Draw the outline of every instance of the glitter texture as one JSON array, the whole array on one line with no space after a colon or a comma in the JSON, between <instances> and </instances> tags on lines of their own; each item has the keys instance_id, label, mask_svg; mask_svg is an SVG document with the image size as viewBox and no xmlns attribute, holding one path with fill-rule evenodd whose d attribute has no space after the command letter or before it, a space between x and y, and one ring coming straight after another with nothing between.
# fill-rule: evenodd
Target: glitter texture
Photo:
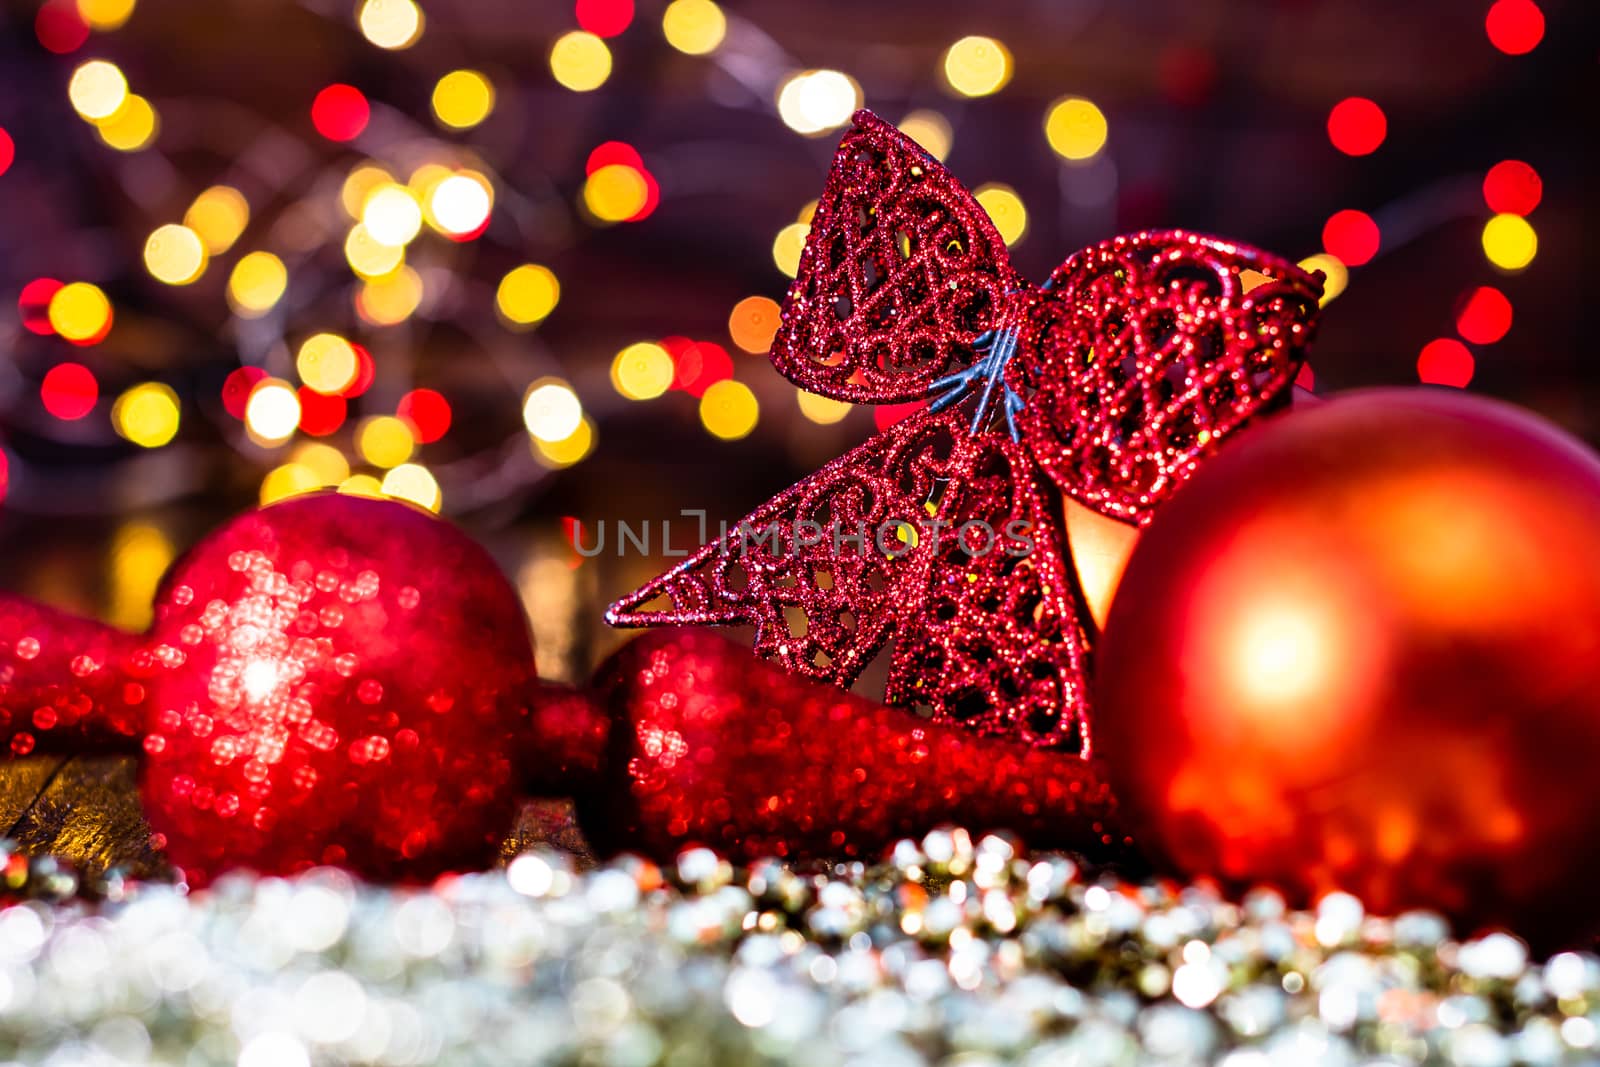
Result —
<instances>
[{"instance_id":1,"label":"glitter texture","mask_svg":"<svg viewBox=\"0 0 1600 1067\"><path fill-rule=\"evenodd\" d=\"M143 726L146 689L126 671L128 657L138 649L137 638L18 597L0 594L0 755L25 756L36 752L75 753L98 750L133 751Z\"/></svg>"},{"instance_id":2,"label":"glitter texture","mask_svg":"<svg viewBox=\"0 0 1600 1067\"><path fill-rule=\"evenodd\" d=\"M1321 285L1290 263L1245 246L1179 231L1116 238L1067 259L1040 288L1021 280L985 211L947 171L895 128L863 110L840 145L773 343L773 365L802 388L837 399L884 404L934 398L930 412L903 421L770 501L724 537L611 606L612 625L743 623L755 626L757 650L799 673L847 687L896 634L887 700L928 707L936 719L1089 754L1086 681L1090 624L1075 583L1053 487L1113 519L1141 523L1232 431L1254 414L1286 402L1311 336ZM1033 552L1020 555L993 546L1016 521L1030 529ZM783 536L751 549L749 534L777 522ZM888 524L915 530L888 546L872 536ZM973 544L962 531L974 522L987 543ZM929 536L930 517L953 535Z\"/></svg>"}]
</instances>

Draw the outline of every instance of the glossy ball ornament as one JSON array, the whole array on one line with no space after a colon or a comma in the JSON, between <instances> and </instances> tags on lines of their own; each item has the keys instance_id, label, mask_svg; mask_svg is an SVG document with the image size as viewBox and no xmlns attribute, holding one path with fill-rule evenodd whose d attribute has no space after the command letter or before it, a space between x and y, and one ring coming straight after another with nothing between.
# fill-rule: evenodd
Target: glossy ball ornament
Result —
<instances>
[{"instance_id":1,"label":"glossy ball ornament","mask_svg":"<svg viewBox=\"0 0 1600 1067\"><path fill-rule=\"evenodd\" d=\"M1441 909L1466 927L1499 922L1541 942L1568 938L1596 924L1590 894L1600 864L1600 565L1600 460L1576 441L1524 411L1461 393L1381 389L1334 400L1257 428L1194 477L1159 513L1131 557L1097 653L1097 737L1117 791L1144 843L1179 871L1239 884L1269 881L1303 898L1336 888L1355 892L1379 913L1420 905Z\"/></svg>"},{"instance_id":2,"label":"glossy ball ornament","mask_svg":"<svg viewBox=\"0 0 1600 1067\"><path fill-rule=\"evenodd\" d=\"M158 591L154 625L132 667L149 689L142 791L146 816L193 884L232 866L284 874L316 864L340 864L377 880L413 880L489 864L513 817L517 785L513 764L528 721L527 696L535 670L520 600L487 552L451 525L403 503L329 494L297 498L240 516L212 533L175 565Z\"/></svg>"}]
</instances>

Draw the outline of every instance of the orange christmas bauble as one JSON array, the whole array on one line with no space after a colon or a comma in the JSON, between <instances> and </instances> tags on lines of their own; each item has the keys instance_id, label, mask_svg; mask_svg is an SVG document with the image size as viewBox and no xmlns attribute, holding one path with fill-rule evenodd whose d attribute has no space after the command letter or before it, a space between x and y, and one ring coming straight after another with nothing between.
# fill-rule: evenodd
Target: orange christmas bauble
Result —
<instances>
[{"instance_id":1,"label":"orange christmas bauble","mask_svg":"<svg viewBox=\"0 0 1600 1067\"><path fill-rule=\"evenodd\" d=\"M1303 899L1337 888L1355 892L1378 912L1421 906L1441 909L1466 930L1494 922L1545 942L1570 938L1597 925L1589 895L1600 867L1600 460L1576 440L1524 411L1469 395L1418 390L1382 390L1349 395L1257 427L1207 465L1161 511L1134 549L1097 653L1097 738L1119 796L1156 858L1187 875L1211 875L1231 884L1272 883Z\"/></svg>"}]
</instances>

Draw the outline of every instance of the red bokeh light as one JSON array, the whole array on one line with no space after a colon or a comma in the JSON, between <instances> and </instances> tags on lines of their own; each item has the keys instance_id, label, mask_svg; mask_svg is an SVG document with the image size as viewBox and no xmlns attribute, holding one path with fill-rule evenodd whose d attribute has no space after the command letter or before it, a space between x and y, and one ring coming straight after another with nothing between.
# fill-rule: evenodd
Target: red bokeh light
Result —
<instances>
[{"instance_id":1,"label":"red bokeh light","mask_svg":"<svg viewBox=\"0 0 1600 1067\"><path fill-rule=\"evenodd\" d=\"M1442 338L1430 342L1422 348L1417 365L1418 376L1424 383L1462 388L1468 385L1474 375L1475 361L1470 350L1458 340Z\"/></svg>"},{"instance_id":2,"label":"red bokeh light","mask_svg":"<svg viewBox=\"0 0 1600 1067\"><path fill-rule=\"evenodd\" d=\"M361 91L347 84L337 83L328 86L318 93L313 102L311 112L313 125L320 134L334 142L347 142L359 135L366 127L370 118L370 106L367 99Z\"/></svg>"},{"instance_id":3,"label":"red bokeh light","mask_svg":"<svg viewBox=\"0 0 1600 1067\"><path fill-rule=\"evenodd\" d=\"M0 126L0 175L4 174L10 167L15 157L15 144L8 132Z\"/></svg>"},{"instance_id":4,"label":"red bokeh light","mask_svg":"<svg viewBox=\"0 0 1600 1067\"><path fill-rule=\"evenodd\" d=\"M64 284L55 278L41 277L28 282L20 292L18 302L21 324L30 332L43 336L52 335L55 331L48 318L48 305L55 294Z\"/></svg>"},{"instance_id":5,"label":"red bokeh light","mask_svg":"<svg viewBox=\"0 0 1600 1067\"><path fill-rule=\"evenodd\" d=\"M576 0L575 9L576 19L581 29L600 37L612 37L622 33L632 22L634 15L634 0Z\"/></svg>"},{"instance_id":6,"label":"red bokeh light","mask_svg":"<svg viewBox=\"0 0 1600 1067\"><path fill-rule=\"evenodd\" d=\"M1336 149L1351 156L1363 156L1372 153L1382 144L1387 132L1387 121L1384 111L1372 100L1360 97L1350 97L1339 102L1331 111L1327 123L1327 129L1330 140Z\"/></svg>"},{"instance_id":7,"label":"red bokeh light","mask_svg":"<svg viewBox=\"0 0 1600 1067\"><path fill-rule=\"evenodd\" d=\"M874 421L879 431L884 431L921 410L927 406L927 400L918 400L904 403L878 405L874 409Z\"/></svg>"},{"instance_id":8,"label":"red bokeh light","mask_svg":"<svg viewBox=\"0 0 1600 1067\"><path fill-rule=\"evenodd\" d=\"M1346 209L1338 212L1329 218L1323 229L1323 244L1326 251L1348 266L1360 266L1370 261L1378 252L1380 245L1380 231L1374 220L1364 212Z\"/></svg>"},{"instance_id":9,"label":"red bokeh light","mask_svg":"<svg viewBox=\"0 0 1600 1067\"><path fill-rule=\"evenodd\" d=\"M1484 22L1488 37L1493 46L1508 55L1521 55L1529 52L1538 45L1544 36L1545 22L1543 12L1533 0L1497 0L1490 9Z\"/></svg>"},{"instance_id":10,"label":"red bokeh light","mask_svg":"<svg viewBox=\"0 0 1600 1067\"><path fill-rule=\"evenodd\" d=\"M1503 338L1510 329L1513 319L1513 308L1508 298L1498 289L1485 286L1468 291L1458 305L1457 330L1464 339L1475 344L1491 344Z\"/></svg>"},{"instance_id":11,"label":"red bokeh light","mask_svg":"<svg viewBox=\"0 0 1600 1067\"><path fill-rule=\"evenodd\" d=\"M351 347L357 358L357 375L353 382L339 395L346 399L352 399L363 395L372 385L375 375L375 363L370 353L363 345L352 342Z\"/></svg>"},{"instance_id":12,"label":"red bokeh light","mask_svg":"<svg viewBox=\"0 0 1600 1067\"><path fill-rule=\"evenodd\" d=\"M1542 198L1542 179L1534 167L1519 160L1505 160L1492 167L1486 175L1483 186L1484 199L1490 210L1496 213L1527 215L1537 207Z\"/></svg>"},{"instance_id":13,"label":"red bokeh light","mask_svg":"<svg viewBox=\"0 0 1600 1067\"><path fill-rule=\"evenodd\" d=\"M734 364L731 356L724 347L712 342L689 342L678 347L677 351L667 348L674 358L675 368L673 388L681 390L699 398L715 382L732 378L734 373Z\"/></svg>"},{"instance_id":14,"label":"red bokeh light","mask_svg":"<svg viewBox=\"0 0 1600 1067\"><path fill-rule=\"evenodd\" d=\"M624 221L633 222L642 220L650 215L658 207L660 200L660 191L658 183L652 174L646 170L638 171L645 183L647 192L645 200L639 211Z\"/></svg>"},{"instance_id":15,"label":"red bokeh light","mask_svg":"<svg viewBox=\"0 0 1600 1067\"><path fill-rule=\"evenodd\" d=\"M35 33L41 45L47 50L56 54L67 54L75 51L84 44L91 30L78 13L75 3L70 0L51 0L40 8L35 19Z\"/></svg>"},{"instance_id":16,"label":"red bokeh light","mask_svg":"<svg viewBox=\"0 0 1600 1067\"><path fill-rule=\"evenodd\" d=\"M325 436L333 433L341 427L346 419L347 409L346 401L340 396L327 396L302 385L297 391L301 409L299 428L308 435Z\"/></svg>"},{"instance_id":17,"label":"red bokeh light","mask_svg":"<svg viewBox=\"0 0 1600 1067\"><path fill-rule=\"evenodd\" d=\"M443 437L449 429L452 419L451 406L445 397L435 390L422 388L410 391L401 398L397 406L397 415L409 424L417 441L421 443L431 443Z\"/></svg>"},{"instance_id":18,"label":"red bokeh light","mask_svg":"<svg viewBox=\"0 0 1600 1067\"><path fill-rule=\"evenodd\" d=\"M249 398L258 383L267 377L267 373L262 368L253 366L243 366L233 371L225 378L221 391L221 399L227 413L237 419L244 419Z\"/></svg>"},{"instance_id":19,"label":"red bokeh light","mask_svg":"<svg viewBox=\"0 0 1600 1067\"><path fill-rule=\"evenodd\" d=\"M632 146L620 141L609 141L601 144L591 151L586 162L586 176L590 176L603 167L613 165L624 165L640 171L644 170L643 158Z\"/></svg>"},{"instance_id":20,"label":"red bokeh light","mask_svg":"<svg viewBox=\"0 0 1600 1067\"><path fill-rule=\"evenodd\" d=\"M47 372L41 383L40 394L43 405L50 414L62 420L76 420L89 414L94 408L99 396L98 382L92 372L81 364L68 362L57 365Z\"/></svg>"}]
</instances>

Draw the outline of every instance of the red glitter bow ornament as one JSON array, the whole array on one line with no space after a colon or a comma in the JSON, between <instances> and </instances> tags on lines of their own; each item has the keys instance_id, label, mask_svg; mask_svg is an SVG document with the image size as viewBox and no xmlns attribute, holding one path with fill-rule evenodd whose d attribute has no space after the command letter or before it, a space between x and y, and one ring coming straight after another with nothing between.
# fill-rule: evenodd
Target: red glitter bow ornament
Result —
<instances>
[{"instance_id":1,"label":"red glitter bow ornament","mask_svg":"<svg viewBox=\"0 0 1600 1067\"><path fill-rule=\"evenodd\" d=\"M1077 503L1115 520L1140 525L1222 440L1253 415L1288 399L1319 309L1320 282L1288 262L1242 245L1174 230L1115 238L1068 258L1041 287L1029 285L1010 264L1003 240L973 195L913 141L869 112L860 111L839 147L773 344L773 365L801 388L837 399L878 404L931 399L931 404L767 502L721 538L609 608L612 625L753 624L757 652L805 675L847 687L895 635L885 700L929 707L934 717L1040 744L1090 750L1086 679L1090 626L1072 568L1055 486Z\"/></svg>"}]
</instances>

